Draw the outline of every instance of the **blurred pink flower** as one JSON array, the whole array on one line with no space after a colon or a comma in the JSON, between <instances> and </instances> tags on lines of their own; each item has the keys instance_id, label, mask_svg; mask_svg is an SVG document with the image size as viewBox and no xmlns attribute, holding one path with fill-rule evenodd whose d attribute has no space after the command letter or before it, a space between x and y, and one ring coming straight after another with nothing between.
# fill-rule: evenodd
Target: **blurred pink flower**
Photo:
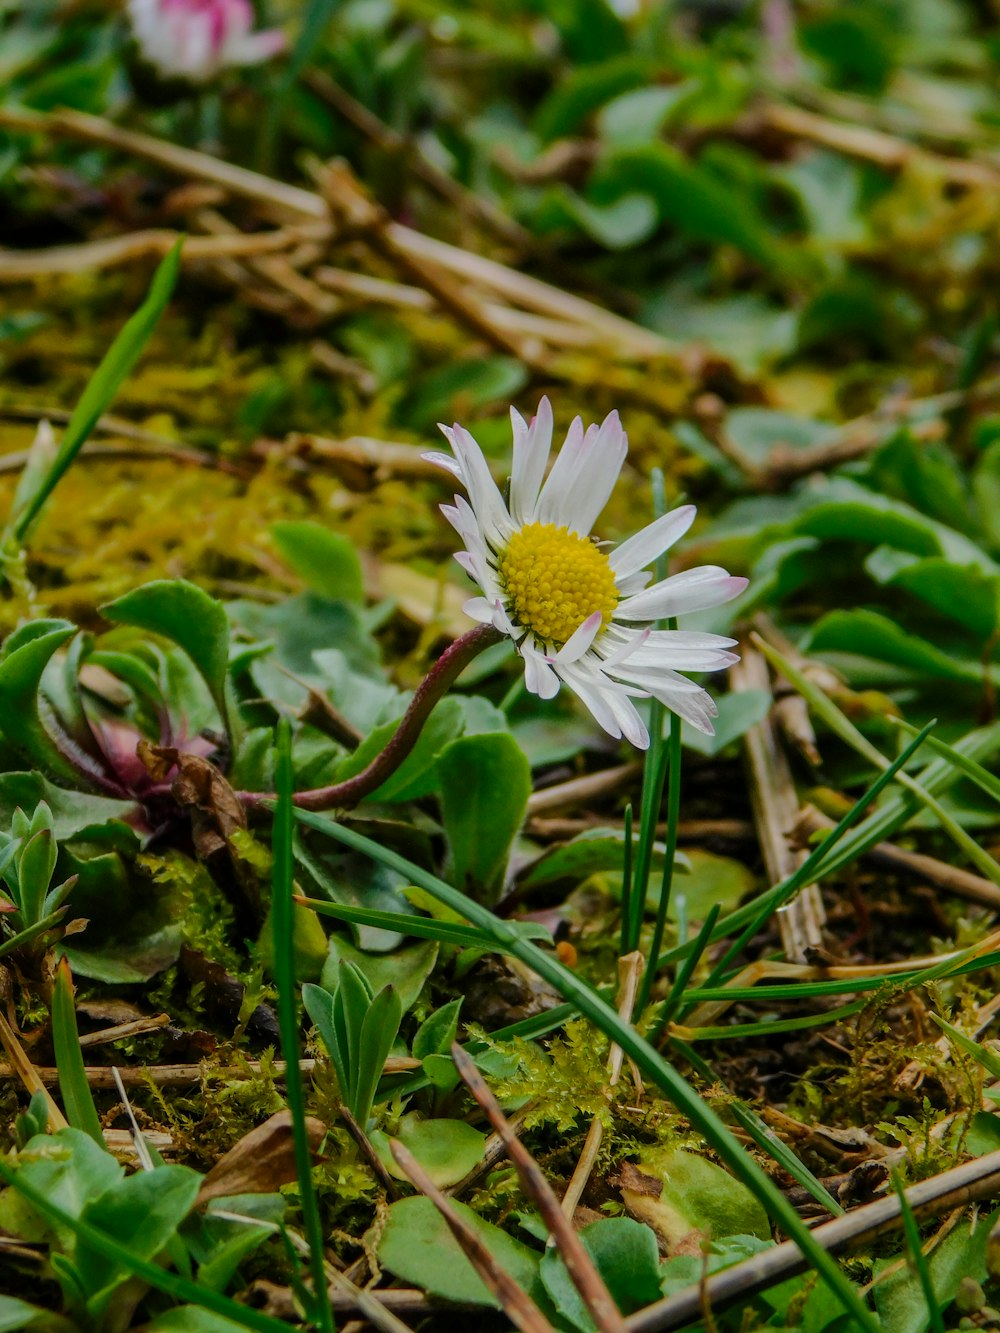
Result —
<instances>
[{"instance_id":1,"label":"blurred pink flower","mask_svg":"<svg viewBox=\"0 0 1000 1333\"><path fill-rule=\"evenodd\" d=\"M180 77L195 83L207 83L228 67L261 63L281 51L285 44L284 34L276 29L251 31L254 15L250 0L127 0L127 9L134 37L144 59L164 77Z\"/></svg>"}]
</instances>

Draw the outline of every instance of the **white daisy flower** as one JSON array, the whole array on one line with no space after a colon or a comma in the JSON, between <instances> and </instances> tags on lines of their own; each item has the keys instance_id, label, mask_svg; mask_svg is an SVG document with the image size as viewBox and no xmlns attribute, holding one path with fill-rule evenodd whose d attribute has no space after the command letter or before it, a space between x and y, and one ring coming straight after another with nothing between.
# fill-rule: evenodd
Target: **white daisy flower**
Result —
<instances>
[{"instance_id":1,"label":"white daisy flower","mask_svg":"<svg viewBox=\"0 0 1000 1333\"><path fill-rule=\"evenodd\" d=\"M134 36L144 59L166 78L180 77L195 83L204 83L214 79L224 68L261 63L282 50L285 44L284 34L276 29L253 31L254 13L250 0L127 0L126 6Z\"/></svg>"},{"instance_id":2,"label":"white daisy flower","mask_svg":"<svg viewBox=\"0 0 1000 1333\"><path fill-rule=\"evenodd\" d=\"M505 503L476 441L463 426L440 427L454 452L424 455L456 476L468 494L440 507L465 544L455 557L483 593L464 604L467 615L511 637L524 663L526 689L544 699L553 698L566 683L610 735L647 749L650 735L632 700L653 697L699 730L711 734L717 707L707 691L681 673L719 670L738 660L732 639L709 633L651 628L655 620L712 608L738 595L748 583L717 566L695 567L653 583L648 567L686 533L695 517L695 506L682 506L658 518L616 548L607 551L589 535L615 487L627 452L627 438L616 412L585 431L580 417L575 419L546 478L554 422L549 401L544 397L530 425L511 408L514 441L509 503Z\"/></svg>"}]
</instances>

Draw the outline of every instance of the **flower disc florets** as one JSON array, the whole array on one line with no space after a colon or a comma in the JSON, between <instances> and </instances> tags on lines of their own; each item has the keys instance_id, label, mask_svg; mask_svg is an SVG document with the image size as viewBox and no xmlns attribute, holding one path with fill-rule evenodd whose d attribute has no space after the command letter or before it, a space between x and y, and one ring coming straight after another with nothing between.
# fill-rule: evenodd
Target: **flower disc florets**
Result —
<instances>
[{"instance_id":1,"label":"flower disc florets","mask_svg":"<svg viewBox=\"0 0 1000 1333\"><path fill-rule=\"evenodd\" d=\"M696 514L690 505L665 514L610 552L594 544L589 534L614 488L627 452L627 439L616 412L586 430L577 417L547 477L553 425L550 403L544 397L530 426L512 409L514 443L509 506L502 498L478 444L464 427L441 427L454 453L426 455L457 477L469 495L441 508L465 544L455 557L483 592L466 603L466 613L510 636L524 661L526 689L548 699L567 683L608 733L644 748L649 745L649 733L632 700L654 697L700 730L710 733L717 710L709 693L682 673L718 670L736 661L734 640L710 633L655 629L655 621L717 606L740 593L747 582L716 566L695 567L653 583L647 568L688 530Z\"/></svg>"},{"instance_id":2,"label":"flower disc florets","mask_svg":"<svg viewBox=\"0 0 1000 1333\"><path fill-rule=\"evenodd\" d=\"M608 556L591 541L554 524L530 523L514 532L497 560L497 571L500 583L509 600L511 618L531 630L540 639L561 648L591 615L600 612L603 627L609 624L618 601L618 592Z\"/></svg>"}]
</instances>

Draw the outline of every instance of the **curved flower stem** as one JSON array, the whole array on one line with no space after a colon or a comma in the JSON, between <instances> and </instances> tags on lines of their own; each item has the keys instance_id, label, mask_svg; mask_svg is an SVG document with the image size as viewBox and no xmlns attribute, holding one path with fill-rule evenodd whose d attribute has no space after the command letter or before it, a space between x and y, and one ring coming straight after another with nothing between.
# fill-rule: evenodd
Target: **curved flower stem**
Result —
<instances>
[{"instance_id":1,"label":"curved flower stem","mask_svg":"<svg viewBox=\"0 0 1000 1333\"><path fill-rule=\"evenodd\" d=\"M291 801L300 809L319 811L335 808L351 808L380 787L402 763L412 750L431 711L469 662L484 649L502 640L504 636L491 625L479 625L456 640L445 650L418 687L395 732L383 750L360 773L337 784L294 793ZM273 793L239 792L238 797L245 807L255 808L274 799Z\"/></svg>"}]
</instances>

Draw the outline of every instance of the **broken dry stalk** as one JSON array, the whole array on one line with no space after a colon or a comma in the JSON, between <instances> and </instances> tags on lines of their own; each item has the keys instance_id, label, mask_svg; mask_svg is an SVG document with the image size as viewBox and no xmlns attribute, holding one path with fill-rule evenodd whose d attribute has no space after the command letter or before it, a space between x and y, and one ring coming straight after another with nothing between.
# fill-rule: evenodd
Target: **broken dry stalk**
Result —
<instances>
[{"instance_id":1,"label":"broken dry stalk","mask_svg":"<svg viewBox=\"0 0 1000 1333\"><path fill-rule=\"evenodd\" d=\"M508 1155L515 1166L523 1189L536 1204L543 1220L551 1232L568 1273L601 1333L625 1333L625 1323L604 1281L584 1247L571 1223L564 1214L551 1187L534 1159L513 1131L473 1060L457 1042L452 1044L451 1054L459 1073L475 1100L485 1112L495 1130L504 1141Z\"/></svg>"},{"instance_id":2,"label":"broken dry stalk","mask_svg":"<svg viewBox=\"0 0 1000 1333\"><path fill-rule=\"evenodd\" d=\"M603 1122L596 1115L592 1121L576 1168L564 1194L561 1205L563 1213L571 1220L596 1162L603 1135ZM630 1022L642 971L643 959L641 952L635 951L619 959L618 969L619 975L618 1012L624 1022ZM607 1065L609 1076L607 1094L609 1101L611 1091L618 1083L623 1061L623 1050L614 1042L610 1049Z\"/></svg>"},{"instance_id":3,"label":"broken dry stalk","mask_svg":"<svg viewBox=\"0 0 1000 1333\"><path fill-rule=\"evenodd\" d=\"M530 1297L498 1263L476 1233L462 1217L452 1203L433 1182L413 1156L398 1139L390 1139L390 1148L395 1160L417 1188L435 1204L458 1243L483 1282L497 1298L507 1315L522 1333L553 1333L552 1327Z\"/></svg>"}]
</instances>

